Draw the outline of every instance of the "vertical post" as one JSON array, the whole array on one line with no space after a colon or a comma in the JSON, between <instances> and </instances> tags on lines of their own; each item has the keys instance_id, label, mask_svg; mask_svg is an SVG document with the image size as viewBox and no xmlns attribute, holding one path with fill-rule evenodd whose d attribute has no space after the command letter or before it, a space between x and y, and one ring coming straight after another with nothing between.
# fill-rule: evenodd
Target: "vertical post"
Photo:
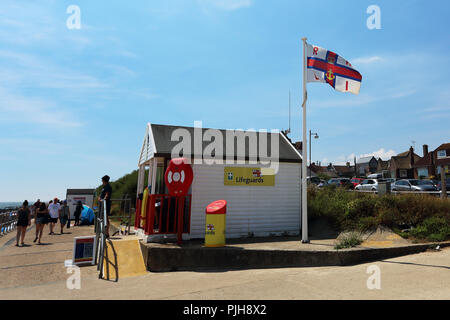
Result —
<instances>
[{"instance_id":1,"label":"vertical post","mask_svg":"<svg viewBox=\"0 0 450 320\"><path fill-rule=\"evenodd\" d=\"M307 89L306 91L307 72L307 54L306 50L307 46L306 42L307 38L302 38L303 44L303 106L303 145L302 149L303 153L302 166L302 218L302 243L309 243L308 234L307 206L307 142L306 116Z\"/></svg>"},{"instance_id":2,"label":"vertical post","mask_svg":"<svg viewBox=\"0 0 450 320\"><path fill-rule=\"evenodd\" d=\"M185 203L184 198L186 197L182 196L184 197L177 197L178 207L178 217L177 244L180 245L182 244L182 236L184 229L184 201Z\"/></svg>"},{"instance_id":3,"label":"vertical post","mask_svg":"<svg viewBox=\"0 0 450 320\"><path fill-rule=\"evenodd\" d=\"M446 183L445 168L443 164L440 166L441 170L441 198L443 199L447 198L447 188Z\"/></svg>"},{"instance_id":4,"label":"vertical post","mask_svg":"<svg viewBox=\"0 0 450 320\"><path fill-rule=\"evenodd\" d=\"M150 194L155 194L156 192L156 186L157 174L158 164L158 160L155 156L152 161L152 165L151 174L152 174L151 181L151 190Z\"/></svg>"},{"instance_id":5,"label":"vertical post","mask_svg":"<svg viewBox=\"0 0 450 320\"><path fill-rule=\"evenodd\" d=\"M311 137L311 130L309 130L309 175L311 178L311 153L312 155L311 148L312 144Z\"/></svg>"}]
</instances>

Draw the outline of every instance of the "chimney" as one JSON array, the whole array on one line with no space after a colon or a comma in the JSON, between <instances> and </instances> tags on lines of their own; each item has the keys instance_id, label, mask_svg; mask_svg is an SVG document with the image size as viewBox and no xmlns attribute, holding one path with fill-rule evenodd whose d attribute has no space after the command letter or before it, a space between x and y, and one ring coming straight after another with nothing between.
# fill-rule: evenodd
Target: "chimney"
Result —
<instances>
[{"instance_id":1,"label":"chimney","mask_svg":"<svg viewBox=\"0 0 450 320\"><path fill-rule=\"evenodd\" d=\"M423 156L425 157L428 153L428 145L424 144L423 147Z\"/></svg>"}]
</instances>

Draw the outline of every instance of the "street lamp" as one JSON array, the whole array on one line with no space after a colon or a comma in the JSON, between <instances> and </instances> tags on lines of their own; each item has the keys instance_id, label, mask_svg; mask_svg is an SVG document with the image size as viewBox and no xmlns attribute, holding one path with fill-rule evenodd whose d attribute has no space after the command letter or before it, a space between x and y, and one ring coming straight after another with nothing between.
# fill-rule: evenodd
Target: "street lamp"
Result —
<instances>
[{"instance_id":1,"label":"street lamp","mask_svg":"<svg viewBox=\"0 0 450 320\"><path fill-rule=\"evenodd\" d=\"M309 132L309 149L310 147L309 154L310 165L309 168L310 168L309 173L310 178L311 176L311 137L313 134L315 139L316 139L320 138L319 137L318 133L312 133L310 129Z\"/></svg>"}]
</instances>

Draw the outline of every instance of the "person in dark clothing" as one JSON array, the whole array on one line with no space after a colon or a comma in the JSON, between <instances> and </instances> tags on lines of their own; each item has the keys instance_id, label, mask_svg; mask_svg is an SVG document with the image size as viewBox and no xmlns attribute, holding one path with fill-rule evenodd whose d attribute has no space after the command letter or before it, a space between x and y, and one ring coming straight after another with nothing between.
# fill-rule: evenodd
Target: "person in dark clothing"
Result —
<instances>
[{"instance_id":1,"label":"person in dark clothing","mask_svg":"<svg viewBox=\"0 0 450 320\"><path fill-rule=\"evenodd\" d=\"M24 240L27 228L27 227L31 225L31 212L28 206L28 202L26 199L23 203L23 206L19 209L18 213L17 230L16 242L16 246L19 246L19 239L21 242L21 246L24 246Z\"/></svg>"},{"instance_id":2,"label":"person in dark clothing","mask_svg":"<svg viewBox=\"0 0 450 320\"><path fill-rule=\"evenodd\" d=\"M75 222L74 226L79 226L80 224L80 219L81 213L83 209L83 205L82 205L81 201L78 201L74 214Z\"/></svg>"},{"instance_id":3,"label":"person in dark clothing","mask_svg":"<svg viewBox=\"0 0 450 320\"><path fill-rule=\"evenodd\" d=\"M98 199L99 202L105 200L106 204L107 221L106 236L109 237L109 226L110 224L109 219L111 208L111 200L112 188L110 184L109 185L110 176L106 175L102 177L102 181L103 187L99 198Z\"/></svg>"},{"instance_id":4,"label":"person in dark clothing","mask_svg":"<svg viewBox=\"0 0 450 320\"><path fill-rule=\"evenodd\" d=\"M66 200L65 200L61 203L63 203L59 212L59 217L61 228L61 234L65 233L63 231L64 226L66 226L69 220L70 216L70 209L68 205Z\"/></svg>"},{"instance_id":5,"label":"person in dark clothing","mask_svg":"<svg viewBox=\"0 0 450 320\"><path fill-rule=\"evenodd\" d=\"M38 236L37 219L37 212L39 209L41 205L40 199L36 199L38 200L33 204L32 209L32 218L34 218L34 220L36 227L36 239Z\"/></svg>"},{"instance_id":6,"label":"person in dark clothing","mask_svg":"<svg viewBox=\"0 0 450 320\"><path fill-rule=\"evenodd\" d=\"M38 242L38 244L41 244L41 239L44 227L48 222L49 217L49 213L46 205L43 201L40 206L36 212L36 237L33 242L39 241Z\"/></svg>"}]
</instances>

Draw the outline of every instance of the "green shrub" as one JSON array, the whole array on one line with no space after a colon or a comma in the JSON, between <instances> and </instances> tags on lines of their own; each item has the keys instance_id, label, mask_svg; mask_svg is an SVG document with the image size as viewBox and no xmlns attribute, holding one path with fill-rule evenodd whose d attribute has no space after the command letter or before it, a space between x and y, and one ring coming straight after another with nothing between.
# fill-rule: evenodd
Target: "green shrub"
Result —
<instances>
[{"instance_id":1,"label":"green shrub","mask_svg":"<svg viewBox=\"0 0 450 320\"><path fill-rule=\"evenodd\" d=\"M443 226L450 226L450 199L441 199L433 196L417 194L387 195L381 196L370 194L345 191L340 188L327 187L320 189L311 187L308 191L308 213L310 218L322 217L328 220L337 231L355 230L364 231L375 229L380 226L385 226L394 230L402 236L406 237L407 233L401 233L401 230L410 227L415 227L415 233L412 237L418 239L428 239L432 241L443 241L435 239L449 239L448 230ZM434 228L438 225L439 229Z\"/></svg>"},{"instance_id":2,"label":"green shrub","mask_svg":"<svg viewBox=\"0 0 450 320\"><path fill-rule=\"evenodd\" d=\"M444 241L450 238L450 226L448 222L445 218L441 217L432 217L425 219L422 223L412 230L411 229L410 235L416 238L431 241Z\"/></svg>"}]
</instances>

